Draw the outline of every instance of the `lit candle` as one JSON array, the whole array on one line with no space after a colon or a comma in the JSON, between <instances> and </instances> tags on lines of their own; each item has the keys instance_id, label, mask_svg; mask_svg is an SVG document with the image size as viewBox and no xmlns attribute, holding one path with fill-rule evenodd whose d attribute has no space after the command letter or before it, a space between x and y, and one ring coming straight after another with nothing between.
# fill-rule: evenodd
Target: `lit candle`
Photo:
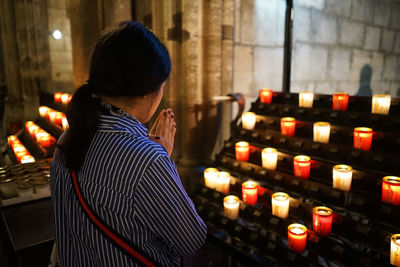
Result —
<instances>
[{"instance_id":1,"label":"lit candle","mask_svg":"<svg viewBox=\"0 0 400 267\"><path fill-rule=\"evenodd\" d=\"M40 116L44 118L47 117L47 114L49 110L49 108L45 106L40 106L39 108L39 112Z\"/></svg>"},{"instance_id":2,"label":"lit candle","mask_svg":"<svg viewBox=\"0 0 400 267\"><path fill-rule=\"evenodd\" d=\"M288 217L289 211L289 206L290 202L289 195L285 193L281 192L277 192L277 193L272 194L271 200L272 206L272 214L275 216L285 219Z\"/></svg>"},{"instance_id":3,"label":"lit candle","mask_svg":"<svg viewBox=\"0 0 400 267\"><path fill-rule=\"evenodd\" d=\"M253 205L257 203L258 188L258 184L255 182L251 181L247 181L242 184L242 193L243 201L250 205Z\"/></svg>"},{"instance_id":4,"label":"lit candle","mask_svg":"<svg viewBox=\"0 0 400 267\"><path fill-rule=\"evenodd\" d=\"M58 92L54 93L54 100L55 102L60 103L61 101L62 93Z\"/></svg>"},{"instance_id":5,"label":"lit candle","mask_svg":"<svg viewBox=\"0 0 400 267\"><path fill-rule=\"evenodd\" d=\"M35 132L39 130L40 129L39 126L35 125L30 125L32 126L29 126L28 130L29 134L33 136L34 138L35 136Z\"/></svg>"},{"instance_id":6,"label":"lit candle","mask_svg":"<svg viewBox=\"0 0 400 267\"><path fill-rule=\"evenodd\" d=\"M226 194L229 192L230 182L230 177L231 177L229 172L219 172L217 175L216 186L216 190L225 194Z\"/></svg>"},{"instance_id":7,"label":"lit candle","mask_svg":"<svg viewBox=\"0 0 400 267\"><path fill-rule=\"evenodd\" d=\"M45 132L41 132L36 134L37 141L41 144L41 146L45 148L51 146L51 138L50 134L49 134Z\"/></svg>"},{"instance_id":8,"label":"lit candle","mask_svg":"<svg viewBox=\"0 0 400 267\"><path fill-rule=\"evenodd\" d=\"M395 266L400 267L400 234L393 234L391 238L391 243L390 260L390 264L394 265Z\"/></svg>"},{"instance_id":9,"label":"lit candle","mask_svg":"<svg viewBox=\"0 0 400 267\"><path fill-rule=\"evenodd\" d=\"M358 127L354 129L354 148L365 150L370 150L371 148L372 141L373 137L373 131L371 128L363 127Z\"/></svg>"},{"instance_id":10,"label":"lit candle","mask_svg":"<svg viewBox=\"0 0 400 267\"><path fill-rule=\"evenodd\" d=\"M49 119L52 123L56 123L56 118L57 112L53 110L54 111L50 111L49 114Z\"/></svg>"},{"instance_id":11,"label":"lit candle","mask_svg":"<svg viewBox=\"0 0 400 267\"><path fill-rule=\"evenodd\" d=\"M69 100L69 94L65 93L63 95L62 93L61 99L61 103L65 105L68 104Z\"/></svg>"},{"instance_id":12,"label":"lit candle","mask_svg":"<svg viewBox=\"0 0 400 267\"><path fill-rule=\"evenodd\" d=\"M303 107L312 108L313 104L314 94L313 92L305 91L299 93L299 107Z\"/></svg>"},{"instance_id":13,"label":"lit candle","mask_svg":"<svg viewBox=\"0 0 400 267\"><path fill-rule=\"evenodd\" d=\"M342 190L345 191L350 191L351 187L352 179L352 167L347 165L339 164L341 165L335 165L333 168L333 188L337 188Z\"/></svg>"},{"instance_id":14,"label":"lit candle","mask_svg":"<svg viewBox=\"0 0 400 267\"><path fill-rule=\"evenodd\" d=\"M240 161L247 161L249 160L250 148L249 143L244 141L240 141L235 144L235 151L236 159Z\"/></svg>"},{"instance_id":15,"label":"lit candle","mask_svg":"<svg viewBox=\"0 0 400 267\"><path fill-rule=\"evenodd\" d=\"M396 176L386 176L383 178L382 185L382 201L385 202L398 206L400 206L400 177Z\"/></svg>"},{"instance_id":16,"label":"lit candle","mask_svg":"<svg viewBox=\"0 0 400 267\"><path fill-rule=\"evenodd\" d=\"M275 148L264 148L262 151L262 166L267 169L271 170L275 170L277 166L277 160L278 156L277 151Z\"/></svg>"},{"instance_id":17,"label":"lit candle","mask_svg":"<svg viewBox=\"0 0 400 267\"><path fill-rule=\"evenodd\" d=\"M204 178L205 186L209 188L214 189L216 188L216 184L217 178L219 172L218 169L214 168L206 168L204 172Z\"/></svg>"},{"instance_id":18,"label":"lit candle","mask_svg":"<svg viewBox=\"0 0 400 267\"><path fill-rule=\"evenodd\" d=\"M8 136L7 140L10 145L12 145L17 142L19 142L19 140L13 135L9 135L11 136Z\"/></svg>"},{"instance_id":19,"label":"lit candle","mask_svg":"<svg viewBox=\"0 0 400 267\"><path fill-rule=\"evenodd\" d=\"M377 114L389 114L390 104L391 100L391 96L389 95L374 95L372 99L372 111L370 112Z\"/></svg>"},{"instance_id":20,"label":"lit candle","mask_svg":"<svg viewBox=\"0 0 400 267\"><path fill-rule=\"evenodd\" d=\"M308 179L310 175L311 162L311 158L308 156L303 155L299 155L294 157L294 162L293 160L294 168L294 174L295 176L303 178Z\"/></svg>"},{"instance_id":21,"label":"lit candle","mask_svg":"<svg viewBox=\"0 0 400 267\"><path fill-rule=\"evenodd\" d=\"M332 109L335 110L343 110L343 111L347 110L349 99L349 95L346 93L338 92L333 95L332 104Z\"/></svg>"},{"instance_id":22,"label":"lit candle","mask_svg":"<svg viewBox=\"0 0 400 267\"><path fill-rule=\"evenodd\" d=\"M33 125L35 125L33 121L27 121L25 124L25 128L28 133L29 131L29 127Z\"/></svg>"},{"instance_id":23,"label":"lit candle","mask_svg":"<svg viewBox=\"0 0 400 267\"><path fill-rule=\"evenodd\" d=\"M28 154L28 151L27 150L24 150L16 152L14 150L14 153L19 163L20 161L21 163L21 159Z\"/></svg>"},{"instance_id":24,"label":"lit candle","mask_svg":"<svg viewBox=\"0 0 400 267\"><path fill-rule=\"evenodd\" d=\"M255 128L256 120L256 114L253 112L246 112L242 114L242 126L244 129L253 130Z\"/></svg>"},{"instance_id":25,"label":"lit candle","mask_svg":"<svg viewBox=\"0 0 400 267\"><path fill-rule=\"evenodd\" d=\"M330 131L330 123L326 122L315 122L313 126L313 140L314 142L329 143Z\"/></svg>"},{"instance_id":26,"label":"lit candle","mask_svg":"<svg viewBox=\"0 0 400 267\"><path fill-rule=\"evenodd\" d=\"M56 112L55 121L56 124L61 125L62 125L62 120L64 116L65 115L61 112Z\"/></svg>"},{"instance_id":27,"label":"lit candle","mask_svg":"<svg viewBox=\"0 0 400 267\"><path fill-rule=\"evenodd\" d=\"M289 249L293 251L298 253L302 253L304 252L306 248L307 238L307 229L304 225L296 223L288 226L288 245Z\"/></svg>"},{"instance_id":28,"label":"lit candle","mask_svg":"<svg viewBox=\"0 0 400 267\"><path fill-rule=\"evenodd\" d=\"M70 94L68 94L68 98L67 103L69 103L72 99L73 96Z\"/></svg>"},{"instance_id":29,"label":"lit candle","mask_svg":"<svg viewBox=\"0 0 400 267\"><path fill-rule=\"evenodd\" d=\"M291 117L283 117L285 118L281 118L280 124L281 128L281 135L292 136L296 135L295 134L296 123L295 118Z\"/></svg>"},{"instance_id":30,"label":"lit candle","mask_svg":"<svg viewBox=\"0 0 400 267\"><path fill-rule=\"evenodd\" d=\"M313 210L313 227L314 231L320 234L325 236L330 234L332 225L333 212L330 208L319 206L320 207L315 207Z\"/></svg>"},{"instance_id":31,"label":"lit candle","mask_svg":"<svg viewBox=\"0 0 400 267\"><path fill-rule=\"evenodd\" d=\"M238 197L233 195L229 195L231 196L226 196L224 199L224 216L230 219L234 220L238 218L239 216L239 210L240 202Z\"/></svg>"},{"instance_id":32,"label":"lit candle","mask_svg":"<svg viewBox=\"0 0 400 267\"><path fill-rule=\"evenodd\" d=\"M259 95L260 101L261 103L265 103L270 104L272 101L272 94L273 94L272 90L268 89L262 89L259 91Z\"/></svg>"},{"instance_id":33,"label":"lit candle","mask_svg":"<svg viewBox=\"0 0 400 267\"><path fill-rule=\"evenodd\" d=\"M65 117L63 117L62 120L62 126L64 130L67 130L69 125L68 122L67 118Z\"/></svg>"},{"instance_id":34,"label":"lit candle","mask_svg":"<svg viewBox=\"0 0 400 267\"><path fill-rule=\"evenodd\" d=\"M22 157L20 162L23 164L24 163L30 163L35 162L34 156L33 158L31 155L26 155Z\"/></svg>"}]
</instances>

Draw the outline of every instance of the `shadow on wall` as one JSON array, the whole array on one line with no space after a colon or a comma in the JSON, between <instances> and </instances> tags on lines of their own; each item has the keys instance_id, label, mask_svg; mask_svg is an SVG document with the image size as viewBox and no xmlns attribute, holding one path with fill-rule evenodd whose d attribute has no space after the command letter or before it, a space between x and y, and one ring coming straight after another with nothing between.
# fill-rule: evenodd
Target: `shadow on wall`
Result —
<instances>
[{"instance_id":1,"label":"shadow on wall","mask_svg":"<svg viewBox=\"0 0 400 267\"><path fill-rule=\"evenodd\" d=\"M372 70L371 66L369 64L365 64L362 68L361 70L360 77L360 84L358 92L357 91L356 96L372 96L371 84Z\"/></svg>"}]
</instances>

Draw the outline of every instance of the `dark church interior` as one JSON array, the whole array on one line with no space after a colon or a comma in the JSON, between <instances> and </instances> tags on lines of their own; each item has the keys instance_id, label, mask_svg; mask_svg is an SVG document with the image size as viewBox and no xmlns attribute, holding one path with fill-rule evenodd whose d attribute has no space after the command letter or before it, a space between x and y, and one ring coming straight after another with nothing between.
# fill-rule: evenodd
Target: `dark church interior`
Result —
<instances>
[{"instance_id":1,"label":"dark church interior","mask_svg":"<svg viewBox=\"0 0 400 267\"><path fill-rule=\"evenodd\" d=\"M182 257L181 266L400 266L400 0L57 0L0 0L0 266L8 267L45 266L60 266L56 254L53 205L50 187L51 180L50 167L59 137L68 130L67 109L76 89L88 80L90 57L95 42L104 31L121 22L131 20L139 22L152 32L168 49L172 67L158 111L170 107L174 113L177 127L174 147L171 157L176 164L181 181L197 212L207 227L207 236L204 244L196 253ZM145 126L150 129L155 121L155 115Z\"/></svg>"}]
</instances>

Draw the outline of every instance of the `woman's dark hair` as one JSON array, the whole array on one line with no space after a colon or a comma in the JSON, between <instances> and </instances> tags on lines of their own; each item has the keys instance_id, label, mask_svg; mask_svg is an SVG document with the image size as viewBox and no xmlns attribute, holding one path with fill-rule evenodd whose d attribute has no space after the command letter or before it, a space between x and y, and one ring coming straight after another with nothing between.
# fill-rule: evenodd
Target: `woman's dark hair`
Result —
<instances>
[{"instance_id":1,"label":"woman's dark hair","mask_svg":"<svg viewBox=\"0 0 400 267\"><path fill-rule=\"evenodd\" d=\"M138 97L157 92L162 84L169 76L171 65L169 54L166 48L153 33L138 22L130 21L125 21L103 34L95 45L90 64L89 81L76 90L67 108L67 116L69 128L59 146L63 160L67 168L71 170L79 170L84 161L86 153L97 129L99 116L99 99L93 96L122 97Z\"/></svg>"}]
</instances>

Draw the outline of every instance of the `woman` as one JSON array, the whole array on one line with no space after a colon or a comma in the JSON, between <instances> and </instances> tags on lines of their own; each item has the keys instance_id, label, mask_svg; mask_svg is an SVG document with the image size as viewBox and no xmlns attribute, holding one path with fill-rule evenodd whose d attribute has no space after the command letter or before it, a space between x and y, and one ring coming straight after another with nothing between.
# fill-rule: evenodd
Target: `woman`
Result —
<instances>
[{"instance_id":1,"label":"woman","mask_svg":"<svg viewBox=\"0 0 400 267\"><path fill-rule=\"evenodd\" d=\"M180 264L180 258L196 251L204 244L206 233L206 226L196 212L193 204L185 192L173 161L170 157L173 147L176 126L173 113L170 109L162 110L149 134L144 125L154 114L162 98L165 82L169 75L171 67L170 57L167 50L154 34L137 22L128 21L122 23L102 36L96 44L92 56L88 82L77 89L68 107L67 114L69 128L60 139L51 167L51 187L55 213L55 223L56 241L62 266L135 266L139 264L138 259L130 255L109 238L90 218L78 198L72 178L72 173L76 174L77 180L83 199L100 221L127 242L138 248L140 253L160 266L175 266Z\"/></svg>"}]
</instances>

